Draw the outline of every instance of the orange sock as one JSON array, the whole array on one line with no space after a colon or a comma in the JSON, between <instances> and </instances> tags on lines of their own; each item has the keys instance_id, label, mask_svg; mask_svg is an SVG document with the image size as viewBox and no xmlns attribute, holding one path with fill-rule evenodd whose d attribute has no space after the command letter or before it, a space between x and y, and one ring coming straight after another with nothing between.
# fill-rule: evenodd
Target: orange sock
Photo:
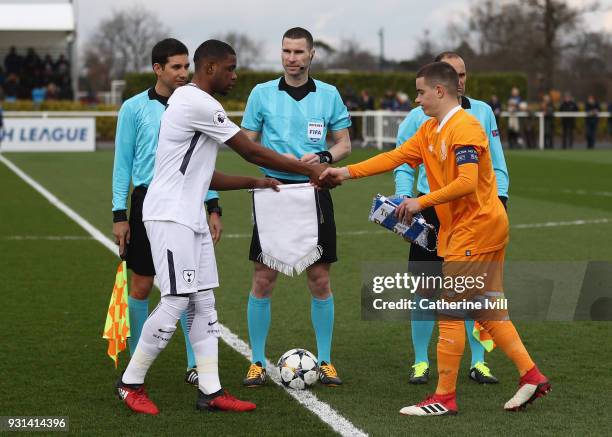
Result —
<instances>
[{"instance_id":1,"label":"orange sock","mask_svg":"<svg viewBox=\"0 0 612 437\"><path fill-rule=\"evenodd\" d=\"M439 320L439 338L437 346L438 383L436 393L440 395L452 393L456 391L456 384L461 358L463 354L465 345L465 329L463 320L444 321Z\"/></svg>"},{"instance_id":2,"label":"orange sock","mask_svg":"<svg viewBox=\"0 0 612 437\"><path fill-rule=\"evenodd\" d=\"M512 322L508 320L500 321L494 321L490 320L479 322L489 333L493 338L495 342L514 363L520 374L522 376L535 366L535 365L521 340L519 335Z\"/></svg>"}]
</instances>

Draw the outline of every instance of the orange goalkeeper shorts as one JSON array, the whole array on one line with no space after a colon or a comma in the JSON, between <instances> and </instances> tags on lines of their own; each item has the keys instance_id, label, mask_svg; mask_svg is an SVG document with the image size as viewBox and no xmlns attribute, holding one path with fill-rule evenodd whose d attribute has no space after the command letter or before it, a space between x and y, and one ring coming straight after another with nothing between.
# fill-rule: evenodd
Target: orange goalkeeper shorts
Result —
<instances>
[{"instance_id":1,"label":"orange goalkeeper shorts","mask_svg":"<svg viewBox=\"0 0 612 437\"><path fill-rule=\"evenodd\" d=\"M438 304L438 312L441 318L454 318L478 320L508 320L507 303L503 290L503 279L505 247L497 251L469 256L460 256L450 255L445 257L443 265L444 285Z\"/></svg>"}]
</instances>

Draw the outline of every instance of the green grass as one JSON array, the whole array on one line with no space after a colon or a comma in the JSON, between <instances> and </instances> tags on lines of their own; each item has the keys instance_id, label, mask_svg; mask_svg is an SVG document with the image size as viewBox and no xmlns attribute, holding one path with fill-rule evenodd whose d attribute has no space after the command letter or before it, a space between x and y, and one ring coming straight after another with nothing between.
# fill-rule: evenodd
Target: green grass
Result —
<instances>
[{"instance_id":1,"label":"green grass","mask_svg":"<svg viewBox=\"0 0 612 437\"><path fill-rule=\"evenodd\" d=\"M148 378L151 395L163 412L158 418L133 416L114 399L112 386L117 374L105 353L105 344L100 337L117 259L94 240L13 240L10 236L86 235L84 231L17 178L6 167L0 165L0 205L0 250L3 267L0 271L5 313L0 406L1 415L69 415L72 431L91 434L194 435L230 435L331 434L328 427L272 384L260 390L245 390L239 386L249 363L223 343L220 348L221 378L230 391L258 402L258 411L249 415L203 415L194 411L195 392L182 382L185 361L182 336L178 335L154 365ZM454 418L420 420L398 416L399 407L418 401L436 386L416 387L406 383L412 359L409 324L400 322L366 322L361 320L360 297L362 263L376 261L406 262L408 247L392 234L348 236L338 235L339 262L331 270L336 307L333 359L347 385L335 390L316 386L313 392L370 435L404 435L408 432L429 435L608 434L612 416L605 402L612 391L609 364L612 360L612 322L524 322L516 324L534 359L553 382L553 393L521 414L506 414L501 407L516 389L516 372L499 350L486 357L502 384L494 387L477 386L466 380L467 355L463 363L458 386L460 415ZM509 211L511 224L612 218L612 199L601 193L612 192L612 152L571 152L564 153L516 152L506 155L511 177ZM110 237L112 152L7 154L8 158ZM249 238L226 238L233 234L250 234L250 198L246 192L222 193L224 237L216 249L221 285L216 294L220 320L243 339L248 339L245 314L252 267L248 261ZM508 260L559 261L612 260L611 222L594 225L512 230ZM309 296L304 278L281 278L274 293L272 325L267 352L272 361L292 347L304 347L316 353L309 312ZM366 220L373 194L393 192L393 179L388 175L350 182L333 192L339 233L348 230L378 230ZM227 173L257 174L257 170L228 151L219 154L218 167ZM356 150L349 160L356 161L371 155L372 151ZM435 359L435 340L429 355Z\"/></svg>"}]
</instances>

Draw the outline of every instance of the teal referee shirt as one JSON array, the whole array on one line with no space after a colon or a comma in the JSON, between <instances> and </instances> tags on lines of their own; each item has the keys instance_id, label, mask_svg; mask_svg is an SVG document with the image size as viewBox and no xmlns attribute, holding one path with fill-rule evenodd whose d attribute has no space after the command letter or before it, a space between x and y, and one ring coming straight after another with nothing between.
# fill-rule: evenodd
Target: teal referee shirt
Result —
<instances>
[{"instance_id":1,"label":"teal referee shirt","mask_svg":"<svg viewBox=\"0 0 612 437\"><path fill-rule=\"evenodd\" d=\"M509 178L499 132L492 110L488 104L482 101L462 96L461 101L462 108L477 118L484 130L488 138L492 162L497 184L498 196L508 198ZM411 111L399 127L396 146L398 147L415 134L423 123L430 118L423 111L420 106ZM404 164L394 170L397 196L406 196L413 197L413 187L415 170ZM417 187L418 192L426 194L430 192L424 165L420 164L419 169Z\"/></svg>"},{"instance_id":2,"label":"teal referee shirt","mask_svg":"<svg viewBox=\"0 0 612 437\"><path fill-rule=\"evenodd\" d=\"M246 129L261 133L261 144L279 153L291 153L298 159L305 154L327 151L326 136L328 131L337 131L351 126L350 116L335 86L310 78L304 86L307 92L302 98L296 99L290 95L291 89L286 83L284 77L257 85L249 95L241 126ZM277 178L298 181L305 180L303 175L282 172L265 168L261 168L265 175Z\"/></svg>"}]
</instances>

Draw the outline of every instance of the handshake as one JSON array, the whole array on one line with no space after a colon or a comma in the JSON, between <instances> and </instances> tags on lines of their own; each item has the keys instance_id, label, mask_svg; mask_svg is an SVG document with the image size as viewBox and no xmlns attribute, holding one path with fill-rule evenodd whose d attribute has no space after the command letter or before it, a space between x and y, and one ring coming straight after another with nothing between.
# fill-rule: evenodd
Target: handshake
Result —
<instances>
[{"instance_id":1,"label":"handshake","mask_svg":"<svg viewBox=\"0 0 612 437\"><path fill-rule=\"evenodd\" d=\"M328 153L329 159L324 161L318 154L312 153L308 153L299 158L290 153L282 153L281 155L292 160L298 161L303 164L307 164L307 174L305 173L309 178L312 185L313 185L318 189L332 189L341 184L343 180L350 177L346 168L335 168L329 167L329 162L331 162L331 154ZM339 170L346 170L346 177L339 176L340 173L345 174Z\"/></svg>"},{"instance_id":2,"label":"handshake","mask_svg":"<svg viewBox=\"0 0 612 437\"><path fill-rule=\"evenodd\" d=\"M341 185L343 181L350 178L350 175L346 167L336 168L329 167L326 165L320 165L315 169L310 177L312 183L319 189L331 189Z\"/></svg>"}]
</instances>

